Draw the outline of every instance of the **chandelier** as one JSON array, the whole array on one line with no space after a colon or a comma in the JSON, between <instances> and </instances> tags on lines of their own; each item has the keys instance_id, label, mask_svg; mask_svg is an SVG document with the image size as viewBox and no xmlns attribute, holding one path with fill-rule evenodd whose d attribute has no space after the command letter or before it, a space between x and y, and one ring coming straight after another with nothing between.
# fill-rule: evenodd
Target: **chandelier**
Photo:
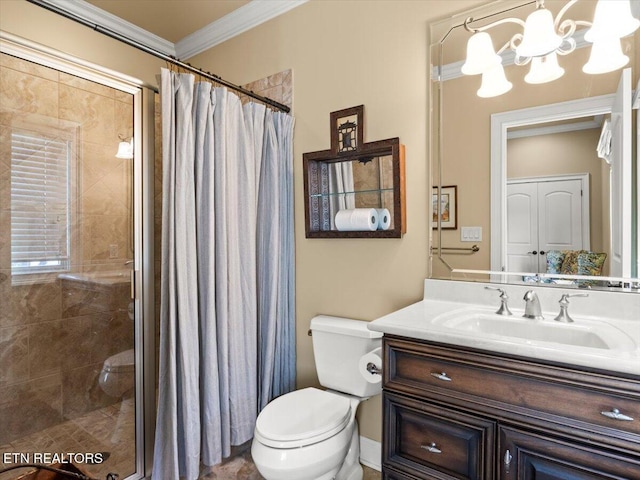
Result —
<instances>
[{"instance_id":1,"label":"chandelier","mask_svg":"<svg viewBox=\"0 0 640 480\"><path fill-rule=\"evenodd\" d=\"M578 27L589 27L584 34L584 40L592 44L589 60L582 68L583 72L590 74L598 74L610 72L623 67L629 62L629 57L623 54L620 39L633 33L640 25L640 21L632 16L630 0L597 0L593 22L582 20L562 19L569 8L580 0L571 0L565 4L554 19L552 14L544 5L544 0L537 0L535 9L524 21L518 18L505 18L481 27L470 27L474 19L470 17L465 20L463 27L472 34L467 43L467 56L461 70L464 75L482 75L481 86L477 93L479 97L493 97L501 95L511 90L512 84L506 78L500 54L509 49L515 54L514 63L519 66L531 65L524 81L531 84L538 84L550 82L559 78L564 74L564 69L558 64L558 55L568 55L576 49L575 33ZM509 41L496 52L491 38L487 30L505 23L515 23L523 30L514 34Z\"/></svg>"}]
</instances>

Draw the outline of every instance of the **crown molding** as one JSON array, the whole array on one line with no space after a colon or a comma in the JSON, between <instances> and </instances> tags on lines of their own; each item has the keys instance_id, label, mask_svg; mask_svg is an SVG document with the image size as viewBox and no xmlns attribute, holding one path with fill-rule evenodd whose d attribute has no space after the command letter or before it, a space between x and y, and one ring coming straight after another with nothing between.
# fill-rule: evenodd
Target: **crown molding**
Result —
<instances>
[{"instance_id":1,"label":"crown molding","mask_svg":"<svg viewBox=\"0 0 640 480\"><path fill-rule=\"evenodd\" d=\"M253 0L227 15L178 41L175 45L176 57L183 59L187 59L261 24L307 2L309 0Z\"/></svg>"},{"instance_id":2,"label":"crown molding","mask_svg":"<svg viewBox=\"0 0 640 480\"><path fill-rule=\"evenodd\" d=\"M253 0L238 9L182 39L175 44L93 5L83 0L38 0L37 4L49 5L60 11L65 12L86 22L106 29L164 54L183 59L187 59L303 4L309 0Z\"/></svg>"},{"instance_id":3,"label":"crown molding","mask_svg":"<svg viewBox=\"0 0 640 480\"><path fill-rule=\"evenodd\" d=\"M160 37L97 7L82 0L40 0L39 3L48 4L88 22L104 28L142 44L162 53L175 56L175 45L171 42Z\"/></svg>"}]
</instances>

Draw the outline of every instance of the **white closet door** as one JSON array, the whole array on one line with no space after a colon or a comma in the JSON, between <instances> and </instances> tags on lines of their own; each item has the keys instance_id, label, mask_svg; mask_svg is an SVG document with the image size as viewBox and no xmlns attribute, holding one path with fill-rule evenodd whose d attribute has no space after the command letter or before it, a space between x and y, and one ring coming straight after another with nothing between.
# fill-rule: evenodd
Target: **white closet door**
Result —
<instances>
[{"instance_id":1,"label":"white closet door","mask_svg":"<svg viewBox=\"0 0 640 480\"><path fill-rule=\"evenodd\" d=\"M537 183L514 183L507 185L507 261L506 270L516 272L537 272L538 228L538 216Z\"/></svg>"},{"instance_id":2,"label":"white closet door","mask_svg":"<svg viewBox=\"0 0 640 480\"><path fill-rule=\"evenodd\" d=\"M542 182L538 183L539 251L545 253L549 250L579 250L588 247L583 240L582 183L580 179L562 181ZM540 272L546 271L546 257L543 253L540 257Z\"/></svg>"},{"instance_id":3,"label":"white closet door","mask_svg":"<svg viewBox=\"0 0 640 480\"><path fill-rule=\"evenodd\" d=\"M551 250L578 250L589 247L588 240L584 238L583 218L585 218L583 207L588 209L588 205L583 205L584 198L582 194L583 182L578 178L565 180L515 182L507 184L507 271L542 273L546 272L546 251Z\"/></svg>"}]
</instances>

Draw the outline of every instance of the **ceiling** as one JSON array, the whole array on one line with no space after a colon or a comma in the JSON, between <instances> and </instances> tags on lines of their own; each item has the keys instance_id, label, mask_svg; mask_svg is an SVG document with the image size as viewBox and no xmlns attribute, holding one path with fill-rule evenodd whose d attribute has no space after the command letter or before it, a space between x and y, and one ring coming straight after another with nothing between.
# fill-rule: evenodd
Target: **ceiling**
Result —
<instances>
[{"instance_id":1,"label":"ceiling","mask_svg":"<svg viewBox=\"0 0 640 480\"><path fill-rule=\"evenodd\" d=\"M143 45L164 54L185 60L309 1L307 0L98 0L32 0L36 3L68 16L79 19Z\"/></svg>"},{"instance_id":2,"label":"ceiling","mask_svg":"<svg viewBox=\"0 0 640 480\"><path fill-rule=\"evenodd\" d=\"M173 43L177 42L192 33L216 21L247 4L250 0L158 0L151 2L147 0L85 0L89 3L126 21Z\"/></svg>"}]
</instances>

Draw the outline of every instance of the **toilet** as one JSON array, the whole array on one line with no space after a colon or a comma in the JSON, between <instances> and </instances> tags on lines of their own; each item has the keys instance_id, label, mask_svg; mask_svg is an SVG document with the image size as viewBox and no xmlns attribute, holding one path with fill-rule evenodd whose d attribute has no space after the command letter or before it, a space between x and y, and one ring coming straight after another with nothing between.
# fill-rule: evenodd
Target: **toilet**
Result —
<instances>
[{"instance_id":1,"label":"toilet","mask_svg":"<svg viewBox=\"0 0 640 480\"><path fill-rule=\"evenodd\" d=\"M258 415L251 450L253 460L261 475L267 480L361 480L363 473L359 461L359 437L356 414L359 403L381 392L381 375L367 372L363 365L363 359L377 358L377 368L381 368L379 357L382 333L368 330L367 322L328 316L319 316L312 319L310 328L313 340L314 358L320 384L328 389L306 388L288 393L273 400Z\"/></svg>"},{"instance_id":2,"label":"toilet","mask_svg":"<svg viewBox=\"0 0 640 480\"><path fill-rule=\"evenodd\" d=\"M99 384L102 390L108 395L119 399L123 397L134 388L135 370L135 353L133 348L119 353L109 357L104 361L102 370L99 376Z\"/></svg>"}]
</instances>

